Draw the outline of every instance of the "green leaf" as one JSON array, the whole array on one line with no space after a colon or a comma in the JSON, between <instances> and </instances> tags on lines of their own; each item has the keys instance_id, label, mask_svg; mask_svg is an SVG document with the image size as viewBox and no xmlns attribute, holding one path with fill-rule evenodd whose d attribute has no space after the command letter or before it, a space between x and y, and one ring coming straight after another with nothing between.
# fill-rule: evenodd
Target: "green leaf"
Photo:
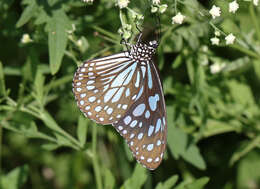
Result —
<instances>
[{"instance_id":1,"label":"green leaf","mask_svg":"<svg viewBox=\"0 0 260 189\"><path fill-rule=\"evenodd\" d=\"M169 127L168 130L168 145L172 154L176 159L180 156L188 162L200 169L205 169L206 167L204 160L199 151L199 148L194 144L193 143L189 144L188 141L188 135L181 130L181 129L174 127Z\"/></svg>"},{"instance_id":2,"label":"green leaf","mask_svg":"<svg viewBox=\"0 0 260 189\"><path fill-rule=\"evenodd\" d=\"M175 59L173 63L172 64L172 68L174 69L178 68L181 64L183 59L182 54L179 54Z\"/></svg>"},{"instance_id":3,"label":"green leaf","mask_svg":"<svg viewBox=\"0 0 260 189\"><path fill-rule=\"evenodd\" d=\"M109 169L106 169L105 172L105 179L104 188L107 189L113 189L115 184L115 179L113 175Z\"/></svg>"},{"instance_id":4,"label":"green leaf","mask_svg":"<svg viewBox=\"0 0 260 189\"><path fill-rule=\"evenodd\" d=\"M5 81L4 74L2 62L0 60L0 95L2 96L6 96L7 92L6 94Z\"/></svg>"},{"instance_id":5,"label":"green leaf","mask_svg":"<svg viewBox=\"0 0 260 189\"><path fill-rule=\"evenodd\" d=\"M60 145L52 143L47 143L49 144L45 144L41 145L42 148L46 150L51 151L56 150L59 146L60 148Z\"/></svg>"},{"instance_id":6,"label":"green leaf","mask_svg":"<svg viewBox=\"0 0 260 189\"><path fill-rule=\"evenodd\" d=\"M260 136L255 137L254 139L244 143L243 142L240 148L234 152L230 160L230 164L232 165L243 157L245 156L254 149L254 148L259 147L260 141Z\"/></svg>"},{"instance_id":7,"label":"green leaf","mask_svg":"<svg viewBox=\"0 0 260 189\"><path fill-rule=\"evenodd\" d=\"M49 113L45 111L41 112L40 111L40 116L42 120L45 124L46 126L55 131L60 131L60 127L59 126Z\"/></svg>"},{"instance_id":8,"label":"green leaf","mask_svg":"<svg viewBox=\"0 0 260 189\"><path fill-rule=\"evenodd\" d=\"M9 172L7 175L3 176L2 177L2 182L0 187L4 188L5 189L18 189L22 188L22 187L27 180L28 175L29 173L29 169L27 165L23 165L23 166L18 167Z\"/></svg>"},{"instance_id":9,"label":"green leaf","mask_svg":"<svg viewBox=\"0 0 260 189\"><path fill-rule=\"evenodd\" d=\"M121 188L122 189L140 189L143 185L145 182L147 178L147 176L146 169L139 164L136 164L136 166L132 175L131 178L130 178L126 180Z\"/></svg>"},{"instance_id":10,"label":"green leaf","mask_svg":"<svg viewBox=\"0 0 260 189\"><path fill-rule=\"evenodd\" d=\"M177 159L183 154L185 153L188 143L188 137L186 133L185 133L180 129L173 126L172 126L168 128L168 135L167 139L168 141L168 145L173 156Z\"/></svg>"},{"instance_id":11,"label":"green leaf","mask_svg":"<svg viewBox=\"0 0 260 189\"><path fill-rule=\"evenodd\" d=\"M193 58L189 57L188 59L187 57L186 64L188 72L189 79L191 84L195 83L194 82L195 70L193 62Z\"/></svg>"},{"instance_id":12,"label":"green leaf","mask_svg":"<svg viewBox=\"0 0 260 189\"><path fill-rule=\"evenodd\" d=\"M228 83L228 84L230 91L231 95L235 101L239 104L246 105L251 105L255 104L254 98L251 90L249 86L240 82L238 82L235 80L230 80Z\"/></svg>"},{"instance_id":13,"label":"green leaf","mask_svg":"<svg viewBox=\"0 0 260 189\"><path fill-rule=\"evenodd\" d=\"M34 16L38 9L37 2L36 4L35 0L30 0L30 4L29 2L28 5L22 13L22 14L19 19L17 23L16 22L16 27L18 28L24 25L25 24Z\"/></svg>"},{"instance_id":14,"label":"green leaf","mask_svg":"<svg viewBox=\"0 0 260 189\"><path fill-rule=\"evenodd\" d=\"M53 16L48 23L47 27L49 32L48 33L49 56L50 66L51 72L53 75L58 72L61 65L61 62L64 55L67 44L68 39L67 34L67 30L71 29L70 28L70 22L67 16L63 10L61 9L53 11Z\"/></svg>"},{"instance_id":15,"label":"green leaf","mask_svg":"<svg viewBox=\"0 0 260 189\"><path fill-rule=\"evenodd\" d=\"M77 136L79 140L81 147L83 147L85 145L86 141L87 131L88 127L87 120L86 118L80 115L78 119L77 134Z\"/></svg>"},{"instance_id":16,"label":"green leaf","mask_svg":"<svg viewBox=\"0 0 260 189\"><path fill-rule=\"evenodd\" d=\"M254 59L253 61L254 71L258 79L259 81L260 79L260 60L258 59Z\"/></svg>"},{"instance_id":17,"label":"green leaf","mask_svg":"<svg viewBox=\"0 0 260 189\"><path fill-rule=\"evenodd\" d=\"M129 147L125 141L124 144L124 148L126 156L129 161L133 161L134 160L133 155L130 149L129 148Z\"/></svg>"},{"instance_id":18,"label":"green leaf","mask_svg":"<svg viewBox=\"0 0 260 189\"><path fill-rule=\"evenodd\" d=\"M35 94L34 95L36 99L40 105L42 107L43 107L44 101L43 102L44 96L44 86L45 78L42 73L40 69L38 69L36 75L36 77L34 83Z\"/></svg>"},{"instance_id":19,"label":"green leaf","mask_svg":"<svg viewBox=\"0 0 260 189\"><path fill-rule=\"evenodd\" d=\"M203 177L199 179L198 179L193 182L189 184L187 184L185 188L188 189L203 189L205 185L209 182L209 178L207 177Z\"/></svg>"},{"instance_id":20,"label":"green leaf","mask_svg":"<svg viewBox=\"0 0 260 189\"><path fill-rule=\"evenodd\" d=\"M193 165L198 168L203 170L207 167L206 166L205 162L199 151L199 149L195 144L191 144L187 149L183 155L182 156L184 160L185 158L185 160Z\"/></svg>"},{"instance_id":21,"label":"green leaf","mask_svg":"<svg viewBox=\"0 0 260 189\"><path fill-rule=\"evenodd\" d=\"M237 180L236 178L237 184L237 188L251 188L251 186L256 185L254 186L259 186L260 174L260 165L260 157L259 150L256 150L252 151L243 158L238 162L237 171Z\"/></svg>"},{"instance_id":22,"label":"green leaf","mask_svg":"<svg viewBox=\"0 0 260 189\"><path fill-rule=\"evenodd\" d=\"M161 182L157 184L156 189L171 189L176 183L178 179L178 175L174 175L168 179L163 183L161 183Z\"/></svg>"}]
</instances>

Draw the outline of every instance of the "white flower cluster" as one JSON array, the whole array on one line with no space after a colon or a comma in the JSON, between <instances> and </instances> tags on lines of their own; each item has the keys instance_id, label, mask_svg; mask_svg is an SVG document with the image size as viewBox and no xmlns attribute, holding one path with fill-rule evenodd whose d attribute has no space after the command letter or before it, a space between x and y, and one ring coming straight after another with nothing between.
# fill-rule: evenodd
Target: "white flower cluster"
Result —
<instances>
[{"instance_id":1,"label":"white flower cluster","mask_svg":"<svg viewBox=\"0 0 260 189\"><path fill-rule=\"evenodd\" d=\"M221 63L218 62L214 63L214 64L210 66L210 72L213 74L215 74L223 70L224 67L225 69L226 64L225 63Z\"/></svg>"},{"instance_id":2,"label":"white flower cluster","mask_svg":"<svg viewBox=\"0 0 260 189\"><path fill-rule=\"evenodd\" d=\"M152 0L151 12L153 13L157 12L162 13L164 13L168 7L168 5L166 4L160 4L160 0Z\"/></svg>"},{"instance_id":3,"label":"white flower cluster","mask_svg":"<svg viewBox=\"0 0 260 189\"><path fill-rule=\"evenodd\" d=\"M93 3L94 0L82 0L83 2L88 3Z\"/></svg>"},{"instance_id":4,"label":"white flower cluster","mask_svg":"<svg viewBox=\"0 0 260 189\"><path fill-rule=\"evenodd\" d=\"M174 23L178 24L182 24L185 18L186 17L179 12L178 14L173 17L172 18L172 24L176 24Z\"/></svg>"},{"instance_id":5,"label":"white flower cluster","mask_svg":"<svg viewBox=\"0 0 260 189\"><path fill-rule=\"evenodd\" d=\"M213 5L209 12L214 20L215 18L220 16L221 15L221 11L220 7L218 7L215 5ZM229 3L229 12L231 13L235 13L239 8L239 3L238 5L237 0L235 0ZM258 5L259 1L260 0L253 0L253 4L256 6Z\"/></svg>"},{"instance_id":6,"label":"white flower cluster","mask_svg":"<svg viewBox=\"0 0 260 189\"><path fill-rule=\"evenodd\" d=\"M25 44L28 43L32 42L32 40L29 35L30 34L23 34L22 38L21 39L21 43Z\"/></svg>"},{"instance_id":7,"label":"white flower cluster","mask_svg":"<svg viewBox=\"0 0 260 189\"><path fill-rule=\"evenodd\" d=\"M130 2L129 0L118 0L117 2L117 6L118 5L120 9L126 8Z\"/></svg>"},{"instance_id":8,"label":"white flower cluster","mask_svg":"<svg viewBox=\"0 0 260 189\"><path fill-rule=\"evenodd\" d=\"M233 44L236 38L236 37L231 33L225 37L226 45L228 45ZM216 36L210 39L210 40L213 46L214 45L219 45L220 39L217 37L220 35L214 35Z\"/></svg>"}]
</instances>

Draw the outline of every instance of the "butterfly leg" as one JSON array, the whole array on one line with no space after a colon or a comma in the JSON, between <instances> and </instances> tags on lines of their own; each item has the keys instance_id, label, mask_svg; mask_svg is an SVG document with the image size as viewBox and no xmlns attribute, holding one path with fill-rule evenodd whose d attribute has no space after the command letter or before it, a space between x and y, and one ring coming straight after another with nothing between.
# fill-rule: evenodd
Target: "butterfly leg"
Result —
<instances>
[{"instance_id":1,"label":"butterfly leg","mask_svg":"<svg viewBox=\"0 0 260 189\"><path fill-rule=\"evenodd\" d=\"M130 53L130 51L129 47L131 47L131 43L130 45L123 37L120 42L120 44L122 44L126 46L128 53Z\"/></svg>"}]
</instances>

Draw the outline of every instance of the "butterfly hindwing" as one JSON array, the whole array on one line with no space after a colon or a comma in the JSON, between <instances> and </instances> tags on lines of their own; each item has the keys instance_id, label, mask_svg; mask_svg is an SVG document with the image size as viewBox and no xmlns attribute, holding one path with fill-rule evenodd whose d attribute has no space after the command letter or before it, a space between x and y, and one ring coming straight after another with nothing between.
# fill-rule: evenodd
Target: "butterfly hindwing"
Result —
<instances>
[{"instance_id":1,"label":"butterfly hindwing","mask_svg":"<svg viewBox=\"0 0 260 189\"><path fill-rule=\"evenodd\" d=\"M126 140L133 154L138 161L145 166L150 169L154 169L158 167L162 160L164 151L165 150L167 130L166 115L164 98L162 89L158 74L153 63L148 61L141 66L145 68L145 74L141 89L140 88L139 94L141 94L127 111L122 119L113 125L116 129Z\"/></svg>"}]
</instances>

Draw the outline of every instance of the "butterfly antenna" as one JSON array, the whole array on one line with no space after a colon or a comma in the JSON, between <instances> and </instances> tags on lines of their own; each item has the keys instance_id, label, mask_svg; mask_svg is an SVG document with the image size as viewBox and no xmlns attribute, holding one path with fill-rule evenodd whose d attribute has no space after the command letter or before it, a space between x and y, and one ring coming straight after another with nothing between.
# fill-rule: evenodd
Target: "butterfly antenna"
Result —
<instances>
[{"instance_id":1,"label":"butterfly antenna","mask_svg":"<svg viewBox=\"0 0 260 189\"><path fill-rule=\"evenodd\" d=\"M156 15L157 27L159 30L157 36L157 40L159 45L161 38L161 23L159 14L157 13Z\"/></svg>"}]
</instances>

